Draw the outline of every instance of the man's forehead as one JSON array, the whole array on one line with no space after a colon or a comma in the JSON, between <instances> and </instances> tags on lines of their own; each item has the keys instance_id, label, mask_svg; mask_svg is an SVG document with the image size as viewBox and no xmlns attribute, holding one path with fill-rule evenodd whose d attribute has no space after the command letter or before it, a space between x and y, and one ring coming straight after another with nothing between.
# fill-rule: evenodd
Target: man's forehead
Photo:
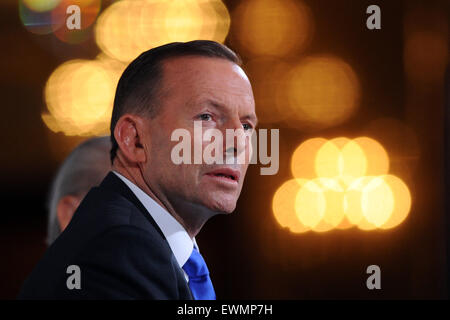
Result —
<instances>
[{"instance_id":1,"label":"man's forehead","mask_svg":"<svg viewBox=\"0 0 450 320\"><path fill-rule=\"evenodd\" d=\"M230 61L220 58L188 56L186 57L172 58L164 63L164 87L172 91L173 95L178 90L183 91L188 97L189 103L195 103L213 101L223 105L236 104L236 100L249 107L254 107L254 98L250 83L243 70L237 65Z\"/></svg>"},{"instance_id":2,"label":"man's forehead","mask_svg":"<svg viewBox=\"0 0 450 320\"><path fill-rule=\"evenodd\" d=\"M207 105L215 107L219 109L226 107L239 106L250 107L254 107L254 100L252 95L238 92L228 91L220 91L213 88L207 88L198 94L192 95L188 101L188 104L197 105Z\"/></svg>"},{"instance_id":3,"label":"man's forehead","mask_svg":"<svg viewBox=\"0 0 450 320\"><path fill-rule=\"evenodd\" d=\"M248 78L242 68L233 62L224 58L201 56L182 56L180 57L175 57L164 60L162 64L164 76L172 80L184 78L198 78L199 81L203 78L209 78L208 81L214 81L216 78L219 82L222 77L234 78L237 81L242 81L249 82Z\"/></svg>"}]
</instances>

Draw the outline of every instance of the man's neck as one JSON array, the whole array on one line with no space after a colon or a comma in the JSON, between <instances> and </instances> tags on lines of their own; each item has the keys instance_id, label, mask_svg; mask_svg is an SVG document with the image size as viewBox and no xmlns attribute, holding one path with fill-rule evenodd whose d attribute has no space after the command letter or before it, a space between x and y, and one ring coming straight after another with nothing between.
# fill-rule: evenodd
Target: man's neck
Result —
<instances>
[{"instance_id":1,"label":"man's neck","mask_svg":"<svg viewBox=\"0 0 450 320\"><path fill-rule=\"evenodd\" d=\"M208 213L202 214L205 208L198 208L195 204L179 203L179 207L183 209L184 216L181 216L176 209L165 195L154 190L147 184L139 167L126 166L122 165L121 159L115 159L112 168L116 172L120 174L138 187L155 201L178 221L185 229L190 237L194 238L198 233L204 224L209 218Z\"/></svg>"}]
</instances>

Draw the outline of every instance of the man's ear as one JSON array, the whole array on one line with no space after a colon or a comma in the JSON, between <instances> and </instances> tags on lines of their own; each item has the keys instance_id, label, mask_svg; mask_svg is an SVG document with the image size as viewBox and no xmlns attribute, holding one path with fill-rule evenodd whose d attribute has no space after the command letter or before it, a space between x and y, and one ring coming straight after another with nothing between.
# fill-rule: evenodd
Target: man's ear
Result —
<instances>
[{"instance_id":1,"label":"man's ear","mask_svg":"<svg viewBox=\"0 0 450 320\"><path fill-rule=\"evenodd\" d=\"M146 157L143 140L144 135L143 128L143 118L134 115L124 114L117 122L114 131L114 137L118 144L119 148L121 152L129 162L134 163L146 162Z\"/></svg>"},{"instance_id":2,"label":"man's ear","mask_svg":"<svg viewBox=\"0 0 450 320\"><path fill-rule=\"evenodd\" d=\"M60 199L57 205L56 212L58 221L61 231L63 231L67 226L72 218L75 211L79 205L81 201L81 198L77 196L70 195L66 195Z\"/></svg>"}]
</instances>

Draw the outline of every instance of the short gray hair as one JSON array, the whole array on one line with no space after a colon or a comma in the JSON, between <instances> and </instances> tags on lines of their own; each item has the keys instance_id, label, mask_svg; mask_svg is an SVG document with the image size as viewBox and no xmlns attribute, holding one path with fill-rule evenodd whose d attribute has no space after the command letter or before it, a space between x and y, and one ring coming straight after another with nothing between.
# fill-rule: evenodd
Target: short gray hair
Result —
<instances>
[{"instance_id":1,"label":"short gray hair","mask_svg":"<svg viewBox=\"0 0 450 320\"><path fill-rule=\"evenodd\" d=\"M60 235L61 231L57 216L57 207L61 198L68 195L83 197L92 187L97 186L111 169L109 157L109 152L111 148L110 137L100 137L92 138L84 142L75 148L64 161L58 170L53 180L48 199L48 229L46 242L49 246Z\"/></svg>"}]
</instances>

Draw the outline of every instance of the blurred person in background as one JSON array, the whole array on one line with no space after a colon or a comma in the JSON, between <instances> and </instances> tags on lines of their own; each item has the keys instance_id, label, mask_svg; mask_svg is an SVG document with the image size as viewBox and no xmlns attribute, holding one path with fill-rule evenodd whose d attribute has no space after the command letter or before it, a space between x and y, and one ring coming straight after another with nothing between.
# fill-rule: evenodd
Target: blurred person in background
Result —
<instances>
[{"instance_id":1,"label":"blurred person in background","mask_svg":"<svg viewBox=\"0 0 450 320\"><path fill-rule=\"evenodd\" d=\"M58 170L53 180L49 195L48 204L48 228L46 242L49 247L52 244L69 223L76 209L84 197L92 187L99 185L108 172L112 169L109 157L109 152L111 148L110 136L92 138L85 141L76 147L65 160Z\"/></svg>"}]
</instances>

